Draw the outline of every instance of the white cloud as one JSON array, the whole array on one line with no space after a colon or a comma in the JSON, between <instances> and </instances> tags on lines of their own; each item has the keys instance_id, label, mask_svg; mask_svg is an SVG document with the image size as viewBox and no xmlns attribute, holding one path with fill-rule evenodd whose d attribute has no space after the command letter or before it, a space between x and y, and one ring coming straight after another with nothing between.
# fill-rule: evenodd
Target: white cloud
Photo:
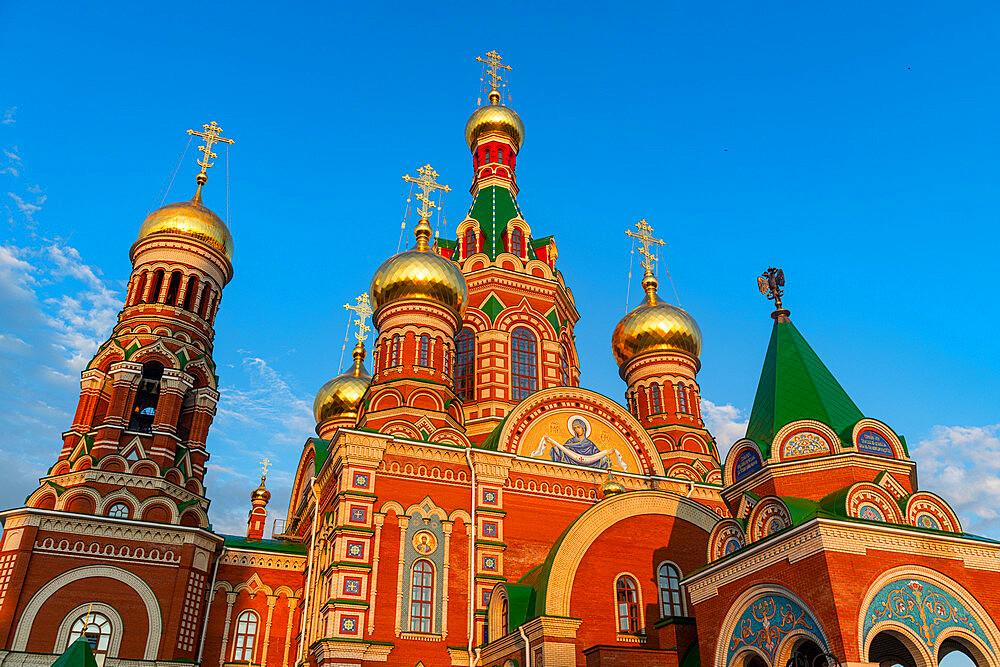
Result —
<instances>
[{"instance_id":1,"label":"white cloud","mask_svg":"<svg viewBox=\"0 0 1000 667\"><path fill-rule=\"evenodd\" d=\"M14 115L18 107L15 106L4 110L2 120L0 120L0 124L8 125L15 123Z\"/></svg>"},{"instance_id":2,"label":"white cloud","mask_svg":"<svg viewBox=\"0 0 1000 667\"><path fill-rule=\"evenodd\" d=\"M911 457L917 462L921 488L937 493L958 513L966 531L1000 538L1000 514L996 511L1000 504L1000 424L982 426L935 426L929 435L910 448Z\"/></svg>"},{"instance_id":3,"label":"white cloud","mask_svg":"<svg viewBox=\"0 0 1000 667\"><path fill-rule=\"evenodd\" d=\"M744 437L747 427L748 419L740 409L730 404L718 405L706 399L702 398L701 404L702 414L706 427L715 438L720 458L723 462L731 446L738 440Z\"/></svg>"},{"instance_id":4,"label":"white cloud","mask_svg":"<svg viewBox=\"0 0 1000 667\"><path fill-rule=\"evenodd\" d=\"M34 215L40 211L46 199L46 195L36 195L34 203L27 201L16 193L12 192L7 193L13 200L17 209L24 217L29 224L34 224Z\"/></svg>"}]
</instances>

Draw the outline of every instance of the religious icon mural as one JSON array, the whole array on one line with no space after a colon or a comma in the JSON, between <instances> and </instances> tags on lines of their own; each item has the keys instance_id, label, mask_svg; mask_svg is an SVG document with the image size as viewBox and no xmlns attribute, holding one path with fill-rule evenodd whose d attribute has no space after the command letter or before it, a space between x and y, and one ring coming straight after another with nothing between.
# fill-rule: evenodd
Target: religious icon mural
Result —
<instances>
[{"instance_id":1,"label":"religious icon mural","mask_svg":"<svg viewBox=\"0 0 1000 667\"><path fill-rule=\"evenodd\" d=\"M437 538L431 531L422 530L415 534L412 539L413 548L418 554L426 556L431 554L436 550L437 544Z\"/></svg>"},{"instance_id":2,"label":"religious icon mural","mask_svg":"<svg viewBox=\"0 0 1000 667\"><path fill-rule=\"evenodd\" d=\"M595 415L585 415L578 412L554 411L539 419L526 433L521 444L522 455L559 462L585 466L603 470L612 470L624 472L639 472L639 466L634 454L618 431Z\"/></svg>"}]
</instances>

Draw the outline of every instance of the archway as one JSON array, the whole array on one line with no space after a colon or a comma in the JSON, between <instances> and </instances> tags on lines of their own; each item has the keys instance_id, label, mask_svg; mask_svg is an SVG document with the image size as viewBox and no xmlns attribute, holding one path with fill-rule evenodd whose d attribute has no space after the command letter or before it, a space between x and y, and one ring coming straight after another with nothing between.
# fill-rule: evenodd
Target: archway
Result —
<instances>
[{"instance_id":1,"label":"archway","mask_svg":"<svg viewBox=\"0 0 1000 667\"><path fill-rule=\"evenodd\" d=\"M913 640L904 634L890 630L884 630L876 635L871 642L868 655L868 662L876 663L881 667L924 667L924 661L917 646L913 644Z\"/></svg>"},{"instance_id":2,"label":"archway","mask_svg":"<svg viewBox=\"0 0 1000 667\"><path fill-rule=\"evenodd\" d=\"M937 661L941 667L988 667L993 663L984 652L982 647L962 635L952 635L943 640L938 648Z\"/></svg>"}]
</instances>

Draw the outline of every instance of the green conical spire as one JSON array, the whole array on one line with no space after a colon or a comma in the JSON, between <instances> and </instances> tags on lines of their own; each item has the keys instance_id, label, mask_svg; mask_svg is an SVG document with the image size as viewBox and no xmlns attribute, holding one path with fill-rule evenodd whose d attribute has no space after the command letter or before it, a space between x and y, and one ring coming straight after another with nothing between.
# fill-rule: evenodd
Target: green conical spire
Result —
<instances>
[{"instance_id":1,"label":"green conical spire","mask_svg":"<svg viewBox=\"0 0 1000 667\"><path fill-rule=\"evenodd\" d=\"M864 417L860 410L791 322L785 317L777 319L773 327L745 437L760 443L766 452L770 449L775 434L788 423L803 419L813 419L828 425L844 439L849 441L852 427Z\"/></svg>"},{"instance_id":2,"label":"green conical spire","mask_svg":"<svg viewBox=\"0 0 1000 667\"><path fill-rule=\"evenodd\" d=\"M467 215L478 222L483 245L482 249L492 260L504 251L504 235L510 220L522 217L515 198L511 191L504 187L497 185L482 187L478 191ZM529 258L534 258L533 250L529 247Z\"/></svg>"},{"instance_id":3,"label":"green conical spire","mask_svg":"<svg viewBox=\"0 0 1000 667\"><path fill-rule=\"evenodd\" d=\"M97 663L94 656L89 643L85 637L81 636L71 644L63 654L53 663L53 667L97 667Z\"/></svg>"}]
</instances>

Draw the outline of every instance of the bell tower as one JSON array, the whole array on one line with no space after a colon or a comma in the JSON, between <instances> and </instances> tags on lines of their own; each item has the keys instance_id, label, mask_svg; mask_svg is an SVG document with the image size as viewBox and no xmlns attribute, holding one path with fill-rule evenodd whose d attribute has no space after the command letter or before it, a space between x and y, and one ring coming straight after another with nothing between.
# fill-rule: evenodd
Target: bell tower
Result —
<instances>
[{"instance_id":1,"label":"bell tower","mask_svg":"<svg viewBox=\"0 0 1000 667\"><path fill-rule=\"evenodd\" d=\"M223 289L232 277L233 240L227 224L203 203L202 193L215 157L214 144L233 144L214 121L188 133L203 140L194 196L188 201L169 204L154 211L143 222L130 252L133 267L119 319L111 334L82 372L81 393L72 425L63 435L63 445L55 464L27 502L27 506L203 527L208 526L204 481L207 454L205 443L219 397L215 365L212 359L215 322Z\"/></svg>"}]
</instances>

